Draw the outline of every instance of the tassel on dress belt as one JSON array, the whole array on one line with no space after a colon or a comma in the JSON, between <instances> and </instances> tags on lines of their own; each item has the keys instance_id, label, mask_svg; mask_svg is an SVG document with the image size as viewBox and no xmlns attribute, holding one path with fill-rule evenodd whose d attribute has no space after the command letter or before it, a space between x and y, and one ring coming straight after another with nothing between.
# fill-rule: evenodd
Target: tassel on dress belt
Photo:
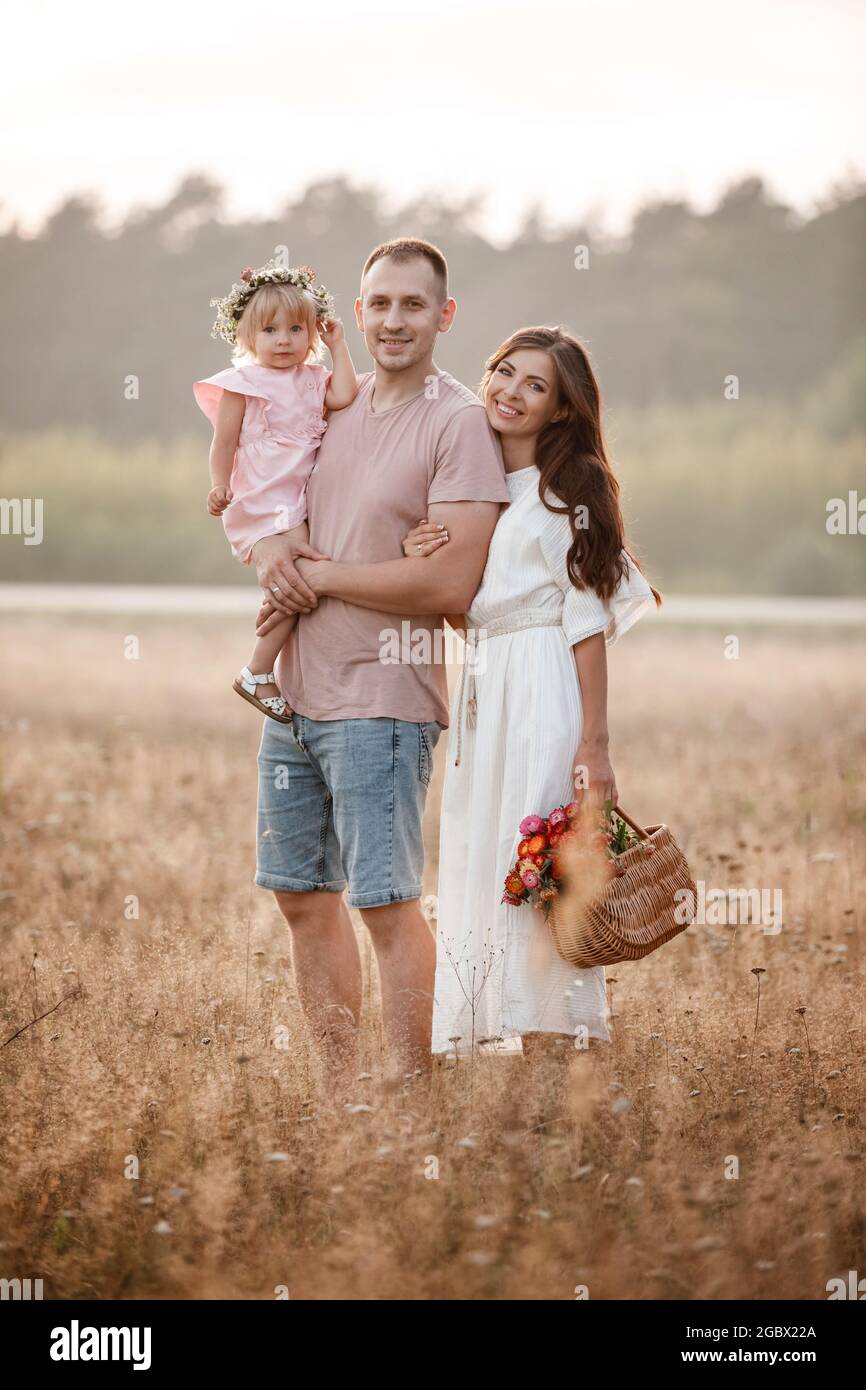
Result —
<instances>
[{"instance_id":1,"label":"tassel on dress belt","mask_svg":"<svg viewBox=\"0 0 866 1390\"><path fill-rule=\"evenodd\" d=\"M467 629L458 703L458 733L455 766L459 765L461 760L464 699L466 695L466 727L473 730L476 726L478 701L475 677L475 667L478 642L486 638L513 633L530 627L543 626L561 627L561 614L553 618L548 610L528 610L521 614L495 619L483 627ZM467 664L471 667L467 681Z\"/></svg>"}]
</instances>

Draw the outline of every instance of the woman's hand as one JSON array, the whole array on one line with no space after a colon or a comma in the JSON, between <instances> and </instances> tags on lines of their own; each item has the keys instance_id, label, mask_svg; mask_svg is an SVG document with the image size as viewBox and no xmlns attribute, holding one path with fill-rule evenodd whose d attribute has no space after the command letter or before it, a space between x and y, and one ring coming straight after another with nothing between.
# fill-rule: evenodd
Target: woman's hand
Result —
<instances>
[{"instance_id":1,"label":"woman's hand","mask_svg":"<svg viewBox=\"0 0 866 1390\"><path fill-rule=\"evenodd\" d=\"M220 485L211 489L207 498L207 508L209 513L214 516L220 516L234 498L229 485Z\"/></svg>"},{"instance_id":2,"label":"woman's hand","mask_svg":"<svg viewBox=\"0 0 866 1390\"><path fill-rule=\"evenodd\" d=\"M449 540L448 532L442 524L430 522L424 517L407 535L402 544L404 553L407 558L421 558L431 554L440 546Z\"/></svg>"},{"instance_id":3,"label":"woman's hand","mask_svg":"<svg viewBox=\"0 0 866 1390\"><path fill-rule=\"evenodd\" d=\"M319 323L319 335L330 351L336 344L345 340L345 331L341 319L335 318Z\"/></svg>"},{"instance_id":4,"label":"woman's hand","mask_svg":"<svg viewBox=\"0 0 866 1390\"><path fill-rule=\"evenodd\" d=\"M618 791L613 770L609 759L607 741L581 740L575 761L574 774L575 793L573 799L582 805L587 797L601 808L608 799L615 807L618 799Z\"/></svg>"}]
</instances>

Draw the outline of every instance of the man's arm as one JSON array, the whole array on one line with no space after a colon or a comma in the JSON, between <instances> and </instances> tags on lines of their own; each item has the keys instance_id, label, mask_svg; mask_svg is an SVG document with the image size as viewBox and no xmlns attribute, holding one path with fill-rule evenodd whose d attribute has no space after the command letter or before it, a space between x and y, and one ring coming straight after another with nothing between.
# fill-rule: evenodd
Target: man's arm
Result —
<instances>
[{"instance_id":1,"label":"man's arm","mask_svg":"<svg viewBox=\"0 0 866 1390\"><path fill-rule=\"evenodd\" d=\"M499 516L500 504L493 502L442 502L428 506L429 518L446 526L450 538L448 546L427 557L422 565L407 557L374 563L347 564L334 561L301 563L305 576L319 595L334 596L362 607L402 614L435 614L463 612L469 607L480 584L486 562L488 548Z\"/></svg>"},{"instance_id":2,"label":"man's arm","mask_svg":"<svg viewBox=\"0 0 866 1390\"><path fill-rule=\"evenodd\" d=\"M500 512L499 502L433 502L427 509L428 518L446 525L450 538L449 544L420 562L406 557L371 563L348 564L330 560L314 561L302 559L297 562L298 571L318 596L334 596L359 606L385 612L413 615L463 614L470 605L479 587L486 563L488 549ZM260 636L266 633L278 615L265 616L265 603L256 629Z\"/></svg>"}]
</instances>

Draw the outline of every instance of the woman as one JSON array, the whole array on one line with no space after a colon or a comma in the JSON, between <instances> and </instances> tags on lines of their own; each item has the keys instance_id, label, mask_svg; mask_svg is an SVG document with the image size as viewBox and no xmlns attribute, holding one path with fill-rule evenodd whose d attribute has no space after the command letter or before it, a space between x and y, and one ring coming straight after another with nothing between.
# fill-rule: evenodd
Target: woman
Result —
<instances>
[{"instance_id":1,"label":"woman","mask_svg":"<svg viewBox=\"0 0 866 1390\"><path fill-rule=\"evenodd\" d=\"M467 614L448 618L474 645L475 665L466 660L453 697L441 815L437 949L432 1051L465 1053L481 1043L520 1038L527 1053L566 1034L581 1046L590 1038L609 1041L604 967L576 970L557 954L541 913L501 902L504 880L515 859L522 818L582 798L584 785L600 804L618 797L608 754L606 648L660 598L625 547L618 483L605 454L599 388L586 352L575 338L558 328L519 329L489 359L479 393L500 439L511 499L497 523L480 587ZM447 540L424 522L404 542L405 554L423 558Z\"/></svg>"}]
</instances>

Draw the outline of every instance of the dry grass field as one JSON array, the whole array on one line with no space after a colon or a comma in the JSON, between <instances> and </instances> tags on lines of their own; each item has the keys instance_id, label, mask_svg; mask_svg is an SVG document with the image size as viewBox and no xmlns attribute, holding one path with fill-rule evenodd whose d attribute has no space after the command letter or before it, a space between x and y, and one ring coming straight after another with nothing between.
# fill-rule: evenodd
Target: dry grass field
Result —
<instances>
[{"instance_id":1,"label":"dry grass field","mask_svg":"<svg viewBox=\"0 0 866 1390\"><path fill-rule=\"evenodd\" d=\"M592 1299L825 1299L828 1278L866 1269L866 1172L863 918L866 714L861 635L743 629L738 660L725 660L722 634L645 624L610 653L612 750L623 806L642 821L668 820L707 886L782 889L784 927L697 925L646 961L608 970L614 1041L599 1055L554 1056L535 1073L522 1057L483 1056L435 1074L431 1084L385 1084L369 944L358 920L367 977L361 1065L352 1108L336 1108L322 1091L293 986L288 932L271 895L252 886L259 717L230 691L230 679L247 654L247 624L232 620L11 617L2 617L2 873L0 889L0 1277L43 1277L46 1298L272 1299L282 1286L293 1299L574 1299L583 1287ZM428 892L435 893L437 818L446 739L441 739L428 811ZM130 634L141 642L137 660L124 654Z\"/></svg>"}]
</instances>

